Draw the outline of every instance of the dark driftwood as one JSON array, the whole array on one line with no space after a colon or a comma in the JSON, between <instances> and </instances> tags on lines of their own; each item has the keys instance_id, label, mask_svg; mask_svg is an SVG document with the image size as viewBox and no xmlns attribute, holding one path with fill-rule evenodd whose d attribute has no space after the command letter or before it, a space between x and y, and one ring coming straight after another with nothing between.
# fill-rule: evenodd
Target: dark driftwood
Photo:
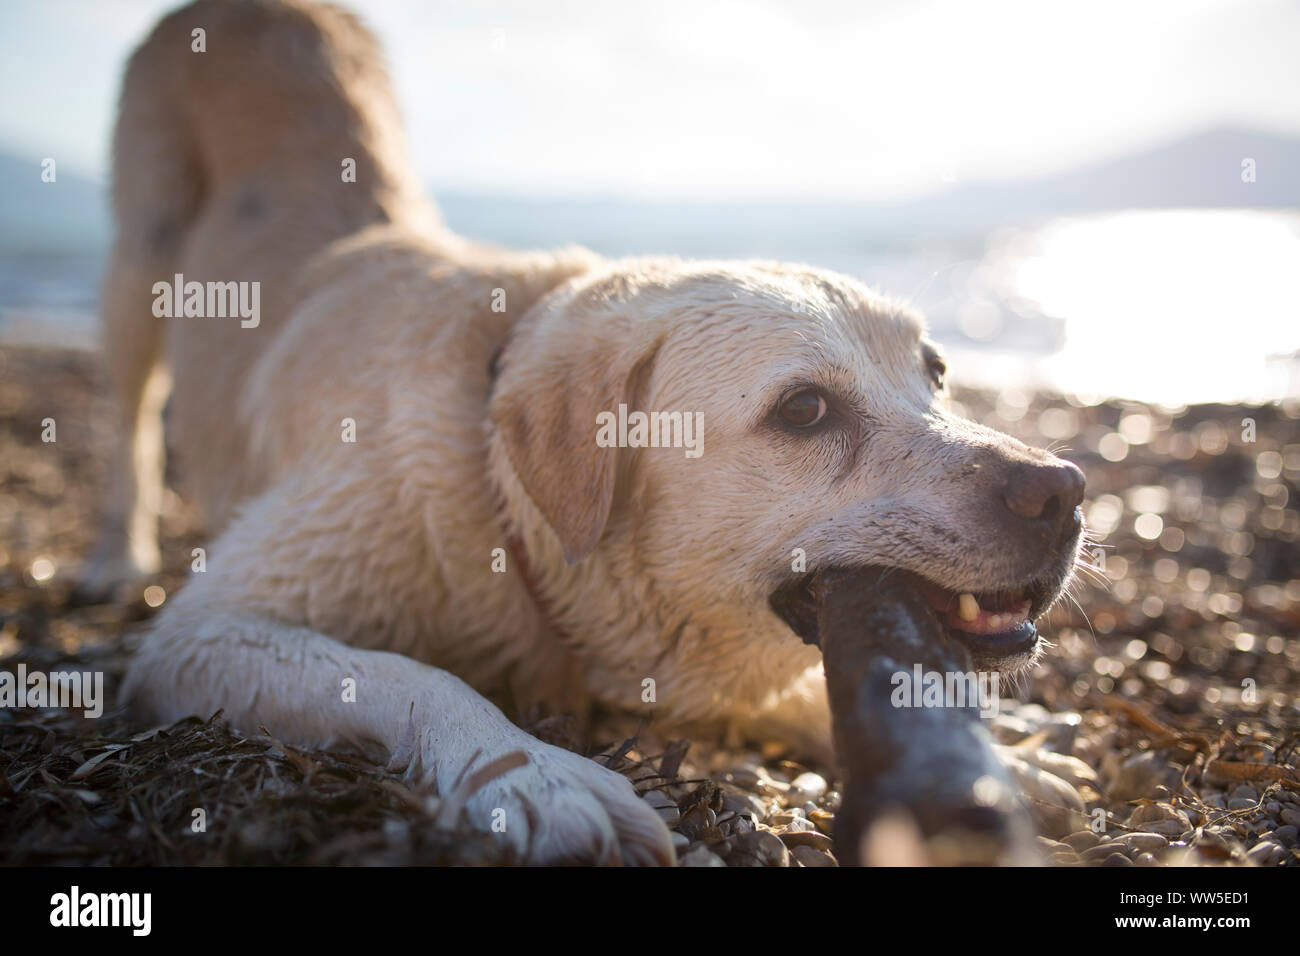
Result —
<instances>
[{"instance_id":1,"label":"dark driftwood","mask_svg":"<svg viewBox=\"0 0 1300 956\"><path fill-rule=\"evenodd\" d=\"M819 607L819 629L834 725L835 744L846 786L835 824L835 851L842 865L861 864L862 837L874 820L887 811L902 808L912 816L942 862L993 863L1023 859L1032 838L1031 826L974 706L898 707L891 703L896 673L912 673L917 663L928 673L970 672L969 652L948 638L934 611L903 575L879 569L825 572L814 585Z\"/></svg>"}]
</instances>

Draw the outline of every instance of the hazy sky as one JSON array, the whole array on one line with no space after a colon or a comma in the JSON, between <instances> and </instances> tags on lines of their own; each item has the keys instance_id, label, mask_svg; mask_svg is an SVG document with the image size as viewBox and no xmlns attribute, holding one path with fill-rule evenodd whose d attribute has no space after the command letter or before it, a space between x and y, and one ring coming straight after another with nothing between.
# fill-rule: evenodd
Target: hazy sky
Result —
<instances>
[{"instance_id":1,"label":"hazy sky","mask_svg":"<svg viewBox=\"0 0 1300 956\"><path fill-rule=\"evenodd\" d=\"M500 0L474 3L366 0L352 4L378 32L386 47L423 178L438 190L658 198L904 198L972 179L1032 176L1123 153L1223 122L1300 135L1300 2L992 2L808 0L777 2L715 0ZM0 4L0 149L57 158L64 168L102 176L123 59L160 13L176 5L158 0L3 0Z\"/></svg>"}]
</instances>

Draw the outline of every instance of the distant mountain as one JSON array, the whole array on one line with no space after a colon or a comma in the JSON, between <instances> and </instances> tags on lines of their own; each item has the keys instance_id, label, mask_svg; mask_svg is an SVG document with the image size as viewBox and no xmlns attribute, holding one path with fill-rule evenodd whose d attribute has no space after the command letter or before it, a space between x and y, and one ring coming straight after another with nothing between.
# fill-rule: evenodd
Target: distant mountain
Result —
<instances>
[{"instance_id":1,"label":"distant mountain","mask_svg":"<svg viewBox=\"0 0 1300 956\"><path fill-rule=\"evenodd\" d=\"M1002 222L1119 209L1198 208L1300 208L1300 139L1241 129L1218 128L1147 150L1056 175L1026 181L970 184L922 200L883 206L881 211L931 229L949 230L954 226L982 229ZM1243 182L1243 160L1253 159L1255 182Z\"/></svg>"},{"instance_id":2,"label":"distant mountain","mask_svg":"<svg viewBox=\"0 0 1300 956\"><path fill-rule=\"evenodd\" d=\"M104 185L74 174L61 167L56 167L56 180L51 183L43 182L41 160L0 153L0 253L49 254L63 255L102 251L109 240L110 230L106 189Z\"/></svg>"},{"instance_id":3,"label":"distant mountain","mask_svg":"<svg viewBox=\"0 0 1300 956\"><path fill-rule=\"evenodd\" d=\"M1196 207L1300 208L1300 139L1243 129L1217 128L1148 150L1060 174L1028 180L966 184L921 200L879 203L775 202L653 203L606 200L538 199L434 193L452 227L467 235L523 247L577 242L609 255L656 252L698 256L765 256L812 260L829 265L840 258L889 245L977 236L1001 224L1118 209ZM110 234L105 186L60 170L56 184L41 182L39 160L0 154L0 253L79 253L102 250ZM1242 160L1255 160L1255 183L1242 182Z\"/></svg>"},{"instance_id":4,"label":"distant mountain","mask_svg":"<svg viewBox=\"0 0 1300 956\"><path fill-rule=\"evenodd\" d=\"M923 199L895 202L768 202L652 203L445 195L437 197L450 226L465 234L524 247L575 241L607 254L667 252L693 256L763 256L810 260L826 265L862 252L943 240L961 244L1003 224L1030 222L1057 216L1123 209L1198 208L1300 208L1300 140L1254 131L1222 128L1208 131L1161 146L1061 174L1025 180L966 184ZM1242 182L1242 160L1255 159L1255 183Z\"/></svg>"}]
</instances>

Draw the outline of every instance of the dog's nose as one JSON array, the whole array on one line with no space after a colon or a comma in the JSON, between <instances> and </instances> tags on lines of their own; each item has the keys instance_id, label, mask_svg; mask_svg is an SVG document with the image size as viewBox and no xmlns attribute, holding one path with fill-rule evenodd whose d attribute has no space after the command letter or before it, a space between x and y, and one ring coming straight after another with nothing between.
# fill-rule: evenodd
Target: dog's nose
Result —
<instances>
[{"instance_id":1,"label":"dog's nose","mask_svg":"<svg viewBox=\"0 0 1300 956\"><path fill-rule=\"evenodd\" d=\"M1085 485L1084 473L1075 465L1066 461L1057 460L1043 463L1021 462L1012 466L1002 489L1002 498L1007 508L1020 518L1048 522L1060 533L1076 524L1075 510L1083 500Z\"/></svg>"}]
</instances>

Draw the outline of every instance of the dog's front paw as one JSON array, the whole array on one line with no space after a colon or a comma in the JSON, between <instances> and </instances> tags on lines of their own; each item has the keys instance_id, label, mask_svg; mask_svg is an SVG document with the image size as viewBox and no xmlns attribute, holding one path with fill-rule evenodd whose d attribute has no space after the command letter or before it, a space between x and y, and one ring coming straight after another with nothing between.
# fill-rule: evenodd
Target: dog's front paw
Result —
<instances>
[{"instance_id":1,"label":"dog's front paw","mask_svg":"<svg viewBox=\"0 0 1300 956\"><path fill-rule=\"evenodd\" d=\"M506 838L528 863L540 864L593 863L619 865L672 865L676 859L669 832L654 810L638 796L628 779L582 756L527 737L514 752L522 755L519 765L477 787L465 802L465 812L473 825ZM481 757L467 775L471 780L476 769L487 765Z\"/></svg>"}]
</instances>

